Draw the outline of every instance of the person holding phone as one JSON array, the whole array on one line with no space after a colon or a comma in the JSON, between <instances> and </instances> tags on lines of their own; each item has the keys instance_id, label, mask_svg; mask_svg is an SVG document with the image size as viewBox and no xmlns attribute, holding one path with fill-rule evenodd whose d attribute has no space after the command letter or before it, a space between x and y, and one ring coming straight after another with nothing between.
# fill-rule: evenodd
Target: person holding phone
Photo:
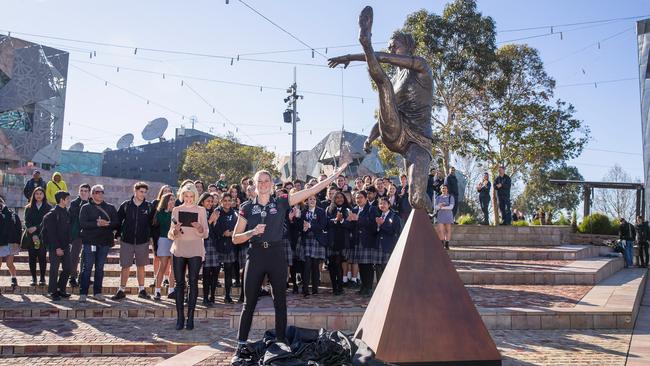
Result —
<instances>
[{"instance_id":1,"label":"person holding phone","mask_svg":"<svg viewBox=\"0 0 650 366\"><path fill-rule=\"evenodd\" d=\"M237 245L248 244L249 248L244 278L244 290L245 294L238 332L238 347L232 362L251 356L255 351L248 347L247 342L259 293L259 289L264 279L267 275L271 284L275 313L275 334L277 342L286 345L287 308L286 297L286 278L287 264L284 244L282 239L284 223L287 217L286 212L294 205L316 195L325 188L339 175L345 171L348 163L343 163L339 169L332 175L310 188L299 191L284 197L272 197L273 183L271 174L265 170L261 170L256 173L253 180L257 193L255 198L242 204L233 237L233 243Z\"/></svg>"},{"instance_id":2,"label":"person holding phone","mask_svg":"<svg viewBox=\"0 0 650 366\"><path fill-rule=\"evenodd\" d=\"M198 277L205 254L204 240L208 238L209 231L206 208L197 205L199 196L194 184L190 182L181 187L177 195L183 203L172 210L172 225L167 238L174 240L170 251L173 259L173 270L176 283L175 298L177 317L176 330L187 329L191 331L194 327L194 315L198 294ZM184 305L186 281L186 273L189 278L189 290L187 322L184 317Z\"/></svg>"}]
</instances>

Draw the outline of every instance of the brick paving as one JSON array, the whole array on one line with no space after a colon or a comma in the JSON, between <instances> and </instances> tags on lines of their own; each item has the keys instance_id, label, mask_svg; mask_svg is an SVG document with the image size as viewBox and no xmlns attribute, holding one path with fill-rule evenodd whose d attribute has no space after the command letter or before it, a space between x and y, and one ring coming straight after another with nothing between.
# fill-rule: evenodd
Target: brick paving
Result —
<instances>
[{"instance_id":1,"label":"brick paving","mask_svg":"<svg viewBox=\"0 0 650 366\"><path fill-rule=\"evenodd\" d=\"M626 362L626 355L630 340L630 332L625 330L576 330L504 331L496 330L491 332L493 338L503 357L503 366L528 366L537 365L544 366L589 365L612 366L624 366ZM217 351L213 356L197 364L197 366L229 366L229 361L232 356L232 350Z\"/></svg>"},{"instance_id":2,"label":"brick paving","mask_svg":"<svg viewBox=\"0 0 650 366\"><path fill-rule=\"evenodd\" d=\"M147 366L154 365L165 360L165 357L154 357L144 356L140 357L134 356L118 356L112 357L98 356L84 357L86 356L54 357L42 356L44 357L10 357L0 359L0 366L20 365L29 366L108 366L119 365L142 366Z\"/></svg>"}]
</instances>

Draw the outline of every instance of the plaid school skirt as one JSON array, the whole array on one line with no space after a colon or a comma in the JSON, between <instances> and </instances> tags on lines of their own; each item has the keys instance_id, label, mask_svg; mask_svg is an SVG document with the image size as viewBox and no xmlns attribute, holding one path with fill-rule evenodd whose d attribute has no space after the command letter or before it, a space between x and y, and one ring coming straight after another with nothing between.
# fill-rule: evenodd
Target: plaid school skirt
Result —
<instances>
[{"instance_id":1,"label":"plaid school skirt","mask_svg":"<svg viewBox=\"0 0 650 366\"><path fill-rule=\"evenodd\" d=\"M320 259L326 259L326 248L319 243L312 232L308 232L301 242L302 245L301 258L303 261L307 257L315 258Z\"/></svg>"},{"instance_id":2,"label":"plaid school skirt","mask_svg":"<svg viewBox=\"0 0 650 366\"><path fill-rule=\"evenodd\" d=\"M352 250L352 260L350 260L350 263L363 264L384 264L384 255L383 251L379 248L368 248L364 247L360 244L357 244Z\"/></svg>"},{"instance_id":3,"label":"plaid school skirt","mask_svg":"<svg viewBox=\"0 0 650 366\"><path fill-rule=\"evenodd\" d=\"M294 253L291 247L291 244L289 239L284 237L283 242L285 249L285 254L287 261L288 265L292 265L294 257Z\"/></svg>"},{"instance_id":4,"label":"plaid school skirt","mask_svg":"<svg viewBox=\"0 0 650 366\"><path fill-rule=\"evenodd\" d=\"M219 252L218 254L216 247L211 239L204 239L205 255L204 263L204 267L218 267L220 263L218 256Z\"/></svg>"},{"instance_id":5,"label":"plaid school skirt","mask_svg":"<svg viewBox=\"0 0 650 366\"><path fill-rule=\"evenodd\" d=\"M391 254L392 253L383 252L382 250L382 263L380 264L387 264L390 258Z\"/></svg>"},{"instance_id":6,"label":"plaid school skirt","mask_svg":"<svg viewBox=\"0 0 650 366\"><path fill-rule=\"evenodd\" d=\"M239 265L241 269L243 269L247 260L248 244L244 244L246 245L238 245L237 248L236 258L239 262Z\"/></svg>"},{"instance_id":7,"label":"plaid school skirt","mask_svg":"<svg viewBox=\"0 0 650 366\"><path fill-rule=\"evenodd\" d=\"M236 260L235 248L233 248L226 253L217 252L217 256L219 263L234 263Z\"/></svg>"}]
</instances>

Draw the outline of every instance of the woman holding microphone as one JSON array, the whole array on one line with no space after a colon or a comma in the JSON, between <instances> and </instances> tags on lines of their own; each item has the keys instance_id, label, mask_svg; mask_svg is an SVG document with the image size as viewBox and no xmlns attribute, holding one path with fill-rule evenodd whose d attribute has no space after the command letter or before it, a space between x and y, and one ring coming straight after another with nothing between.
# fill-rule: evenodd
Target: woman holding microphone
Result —
<instances>
[{"instance_id":1,"label":"woman holding microphone","mask_svg":"<svg viewBox=\"0 0 650 366\"><path fill-rule=\"evenodd\" d=\"M348 163L344 163L333 175L310 188L290 194L285 197L271 197L273 186L271 174L267 171L263 170L256 172L253 180L255 185L257 195L253 200L245 202L241 207L232 242L237 245L248 244L249 249L244 278L244 287L245 297L238 332L238 346L234 361L242 357L250 357L253 350L248 348L247 341L258 297L258 292L264 278L267 274L272 287L275 312L275 332L277 342L286 343L285 335L287 323L286 284L286 275L287 265L284 244L282 239L284 223L287 210L296 203L305 201L309 197L315 195L330 184L333 180L345 170Z\"/></svg>"}]
</instances>

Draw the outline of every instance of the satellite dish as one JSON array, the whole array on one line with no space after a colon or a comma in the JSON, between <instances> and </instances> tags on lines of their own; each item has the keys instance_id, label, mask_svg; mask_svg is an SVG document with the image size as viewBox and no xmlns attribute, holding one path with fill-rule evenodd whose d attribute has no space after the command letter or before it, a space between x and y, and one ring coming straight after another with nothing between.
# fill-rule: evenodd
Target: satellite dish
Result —
<instances>
[{"instance_id":1,"label":"satellite dish","mask_svg":"<svg viewBox=\"0 0 650 366\"><path fill-rule=\"evenodd\" d=\"M113 150L111 149L107 147L107 148L103 150L103 153L109 152Z\"/></svg>"},{"instance_id":2,"label":"satellite dish","mask_svg":"<svg viewBox=\"0 0 650 366\"><path fill-rule=\"evenodd\" d=\"M70 146L68 150L71 151L83 151L84 149L84 144L80 142L78 142Z\"/></svg>"},{"instance_id":3,"label":"satellite dish","mask_svg":"<svg viewBox=\"0 0 650 366\"><path fill-rule=\"evenodd\" d=\"M116 145L118 149L123 149L128 148L133 144L134 136L133 134L129 133L124 135L118 140L118 141Z\"/></svg>"},{"instance_id":4,"label":"satellite dish","mask_svg":"<svg viewBox=\"0 0 650 366\"><path fill-rule=\"evenodd\" d=\"M163 135L168 126L168 120L165 118L157 118L147 123L145 127L142 132L143 139L148 141L153 140L158 138L162 138Z\"/></svg>"}]
</instances>

